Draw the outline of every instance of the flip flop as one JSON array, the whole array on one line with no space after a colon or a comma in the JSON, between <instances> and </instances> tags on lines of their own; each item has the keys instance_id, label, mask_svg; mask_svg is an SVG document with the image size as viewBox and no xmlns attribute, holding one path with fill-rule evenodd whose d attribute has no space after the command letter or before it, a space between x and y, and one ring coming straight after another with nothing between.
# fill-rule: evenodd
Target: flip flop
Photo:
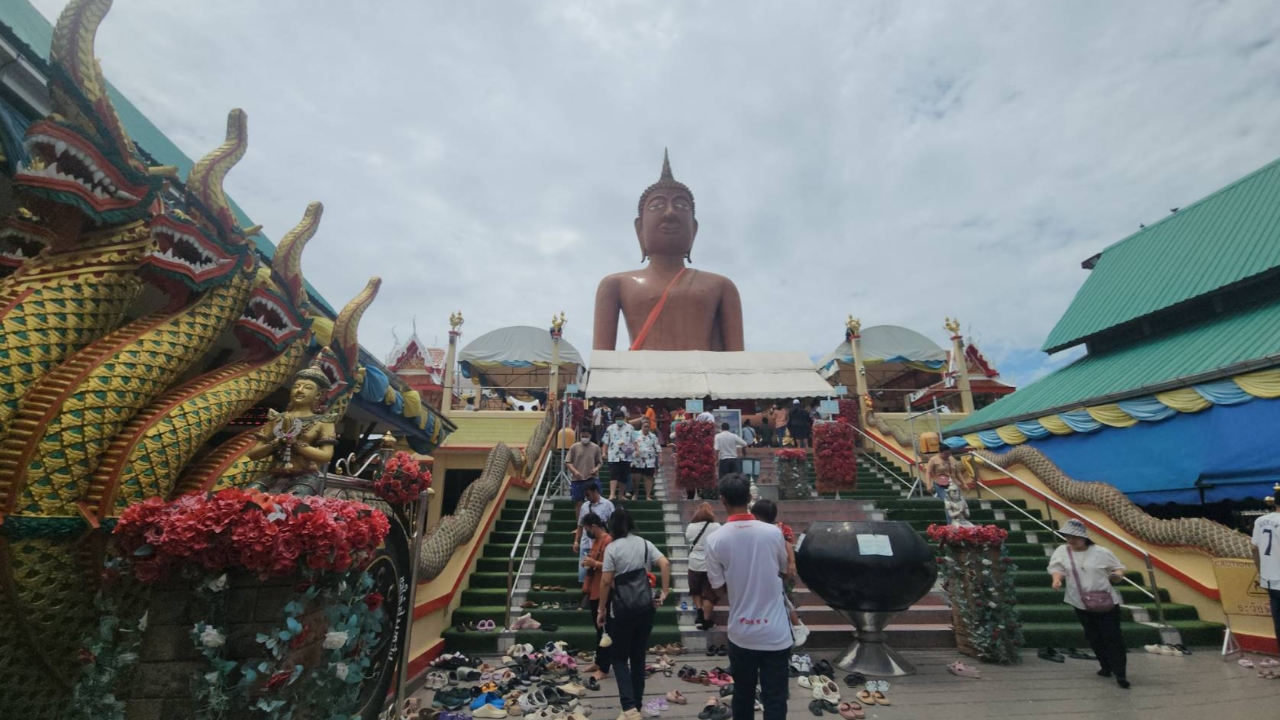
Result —
<instances>
[{"instance_id":1,"label":"flip flop","mask_svg":"<svg viewBox=\"0 0 1280 720\"><path fill-rule=\"evenodd\" d=\"M948 666L948 671L952 674L961 677L976 679L982 678L978 669L969 667L962 662L957 661Z\"/></svg>"},{"instance_id":2,"label":"flip flop","mask_svg":"<svg viewBox=\"0 0 1280 720\"><path fill-rule=\"evenodd\" d=\"M837 711L840 716L846 720L864 720L866 716L861 704L845 702L837 705Z\"/></svg>"},{"instance_id":3,"label":"flip flop","mask_svg":"<svg viewBox=\"0 0 1280 720\"><path fill-rule=\"evenodd\" d=\"M876 704L875 700L871 691L863 690L856 695L858 699L864 706Z\"/></svg>"},{"instance_id":4,"label":"flip flop","mask_svg":"<svg viewBox=\"0 0 1280 720\"><path fill-rule=\"evenodd\" d=\"M891 703L882 691L877 690L872 695L875 704L883 706L889 706Z\"/></svg>"},{"instance_id":5,"label":"flip flop","mask_svg":"<svg viewBox=\"0 0 1280 720\"><path fill-rule=\"evenodd\" d=\"M1238 665L1243 668L1250 669L1254 668L1254 664L1253 661L1246 657L1241 657L1237 662Z\"/></svg>"},{"instance_id":6,"label":"flip flop","mask_svg":"<svg viewBox=\"0 0 1280 720\"><path fill-rule=\"evenodd\" d=\"M718 708L718 703L714 698L710 698L698 714L698 718L701 720L711 720L714 712Z\"/></svg>"}]
</instances>

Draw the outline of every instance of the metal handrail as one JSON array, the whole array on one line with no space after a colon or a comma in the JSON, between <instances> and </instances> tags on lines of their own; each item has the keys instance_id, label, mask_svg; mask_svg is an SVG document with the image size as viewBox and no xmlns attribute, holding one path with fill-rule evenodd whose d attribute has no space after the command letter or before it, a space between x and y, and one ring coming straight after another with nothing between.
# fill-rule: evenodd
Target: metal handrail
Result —
<instances>
[{"instance_id":1,"label":"metal handrail","mask_svg":"<svg viewBox=\"0 0 1280 720\"><path fill-rule=\"evenodd\" d=\"M1160 596L1151 555L1143 548L1122 538L1113 538L1120 544L1125 546L1133 553L1142 557L1147 571L1150 590L1138 584L1126 577L1122 577L1123 581L1134 587L1152 599L1156 607L1158 622L1162 625L1167 624ZM978 478L974 478L975 484L989 492L1014 509L1052 534L1065 542L1066 538L1056 530L1000 494ZM1035 490L1027 482L979 455L970 455L985 465L1029 490ZM1076 520L1099 531L1106 532L1106 530L1087 518L1077 515Z\"/></svg>"},{"instance_id":2,"label":"metal handrail","mask_svg":"<svg viewBox=\"0 0 1280 720\"><path fill-rule=\"evenodd\" d=\"M918 479L915 483L908 483L898 476L898 470L889 467L874 457L868 458L890 474L899 484L906 485L909 493L908 497L913 494L919 483ZM876 445L892 453L893 451L886 445L874 437L855 426L853 429L859 434ZM916 464L912 463L913 468Z\"/></svg>"},{"instance_id":3,"label":"metal handrail","mask_svg":"<svg viewBox=\"0 0 1280 720\"><path fill-rule=\"evenodd\" d=\"M515 566L515 557L518 552L536 500L538 501L537 511L533 516L535 520L540 517L550 493L551 484L546 480L551 463L552 451L548 451L545 456L525 514L508 558L507 577L507 592L504 610L503 629L510 628L511 608L516 584L526 562L534 531L529 531L530 539L521 555L519 567Z\"/></svg>"},{"instance_id":4,"label":"metal handrail","mask_svg":"<svg viewBox=\"0 0 1280 720\"><path fill-rule=\"evenodd\" d=\"M909 493L913 492L917 484L908 483L898 475L898 471L886 465L878 459L872 456L867 456L864 452L863 456L881 468L896 482L907 487ZM854 425L853 429L862 436L882 447L887 447L877 441L872 437Z\"/></svg>"},{"instance_id":5,"label":"metal handrail","mask_svg":"<svg viewBox=\"0 0 1280 720\"><path fill-rule=\"evenodd\" d=\"M515 556L518 551L539 493L543 493L535 518L540 517L546 498L549 493L549 485L546 480L546 475L551 463L551 458L556 446L561 444L558 429L548 431L541 465L537 472L538 479L532 490L527 507L511 551L508 558L507 577L507 593L504 611L503 629L510 627L511 602L515 587L513 580L513 571L515 571ZM550 420L553 426L560 426L566 422L569 410L567 403L560 403L547 409L543 422ZM526 545L518 571L522 572L529 549ZM561 416L561 423L556 423L553 419L558 409Z\"/></svg>"}]
</instances>

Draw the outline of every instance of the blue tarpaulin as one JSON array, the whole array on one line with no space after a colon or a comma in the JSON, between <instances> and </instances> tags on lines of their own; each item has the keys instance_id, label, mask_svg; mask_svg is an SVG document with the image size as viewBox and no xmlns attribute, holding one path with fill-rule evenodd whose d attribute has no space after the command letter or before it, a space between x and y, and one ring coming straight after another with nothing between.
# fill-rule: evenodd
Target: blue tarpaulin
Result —
<instances>
[{"instance_id":1,"label":"blue tarpaulin","mask_svg":"<svg viewBox=\"0 0 1280 720\"><path fill-rule=\"evenodd\" d=\"M1146 422L1124 429L1104 429L1095 433L1055 436L1030 442L1072 478L1083 481L1102 481L1113 485L1139 504L1175 502L1194 504L1213 501L1263 497L1270 494L1272 486L1280 477L1280 453L1276 452L1277 438L1272 429L1280 427L1280 400L1258 399L1238 405L1217 405L1197 413L1180 413L1159 422Z\"/></svg>"}]
</instances>

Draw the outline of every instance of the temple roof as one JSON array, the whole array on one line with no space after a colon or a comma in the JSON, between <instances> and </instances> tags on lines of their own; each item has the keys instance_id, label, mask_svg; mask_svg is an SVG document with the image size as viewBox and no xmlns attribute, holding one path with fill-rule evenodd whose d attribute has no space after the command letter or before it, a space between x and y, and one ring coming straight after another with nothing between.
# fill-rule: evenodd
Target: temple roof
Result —
<instances>
[{"instance_id":1,"label":"temple roof","mask_svg":"<svg viewBox=\"0 0 1280 720\"><path fill-rule=\"evenodd\" d=\"M1204 295L1280 272L1280 160L1277 160L1204 198L1119 241L1085 263L1092 270L1069 307L1045 340L1042 349L1051 353L1088 341L1099 333L1134 324L1134 338L1142 335L1136 331L1143 319Z\"/></svg>"}]
</instances>

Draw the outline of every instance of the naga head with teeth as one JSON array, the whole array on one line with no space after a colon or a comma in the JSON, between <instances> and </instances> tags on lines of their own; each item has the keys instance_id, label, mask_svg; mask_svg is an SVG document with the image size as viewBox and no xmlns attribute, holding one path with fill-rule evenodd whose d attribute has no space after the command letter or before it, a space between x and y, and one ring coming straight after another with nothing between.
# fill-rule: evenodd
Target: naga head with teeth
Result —
<instances>
[{"instance_id":1,"label":"naga head with teeth","mask_svg":"<svg viewBox=\"0 0 1280 720\"><path fill-rule=\"evenodd\" d=\"M19 207L13 214L0 223L0 277L4 277L12 273L24 263L37 255L53 241L53 234L42 219L24 207Z\"/></svg>"},{"instance_id":2,"label":"naga head with teeth","mask_svg":"<svg viewBox=\"0 0 1280 720\"><path fill-rule=\"evenodd\" d=\"M249 300L235 327L237 338L247 347L271 353L278 353L309 329L311 321L306 314L308 304L300 266L301 254L306 244L316 233L323 211L322 203L314 202L309 204L300 223L288 232L277 246L271 269L261 268Z\"/></svg>"},{"instance_id":3,"label":"naga head with teeth","mask_svg":"<svg viewBox=\"0 0 1280 720\"><path fill-rule=\"evenodd\" d=\"M359 363L358 325L365 311L375 299L381 284L381 278L373 277L367 283L364 289L345 305L333 322L329 342L322 348L313 364L321 369L330 380L330 388L322 399L329 408L345 408L346 404L363 383L365 370Z\"/></svg>"},{"instance_id":4,"label":"naga head with teeth","mask_svg":"<svg viewBox=\"0 0 1280 720\"><path fill-rule=\"evenodd\" d=\"M164 214L155 216L149 225L157 247L149 254L147 265L165 279L178 281L191 290L199 291L227 282L236 271L253 272L256 263L245 235L238 227L222 187L226 174L244 154L247 146L247 120L243 110L235 109L229 114L225 142L196 163L189 176L181 199L168 203Z\"/></svg>"},{"instance_id":5,"label":"naga head with teeth","mask_svg":"<svg viewBox=\"0 0 1280 720\"><path fill-rule=\"evenodd\" d=\"M164 183L160 174L154 174L139 156L116 113L107 92L107 85L94 56L94 39L98 27L110 4L110 0L72 0L63 12L54 29L50 55L50 81L51 115L28 126L24 142L28 161L19 167L14 176L15 190L40 201L35 211L50 218L50 227L55 228L54 250L70 247L86 227L125 223L148 217Z\"/></svg>"}]
</instances>

